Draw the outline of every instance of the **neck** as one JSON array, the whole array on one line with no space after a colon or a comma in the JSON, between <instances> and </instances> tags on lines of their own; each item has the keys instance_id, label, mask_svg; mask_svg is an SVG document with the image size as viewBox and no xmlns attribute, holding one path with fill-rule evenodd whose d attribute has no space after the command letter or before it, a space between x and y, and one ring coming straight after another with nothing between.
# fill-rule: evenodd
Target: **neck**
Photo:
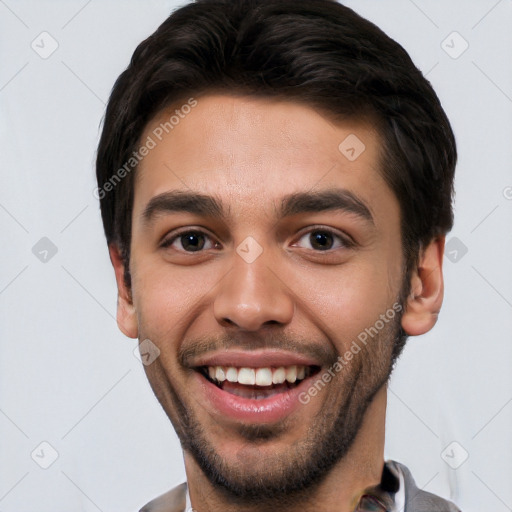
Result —
<instances>
[{"instance_id":1,"label":"neck","mask_svg":"<svg viewBox=\"0 0 512 512\"><path fill-rule=\"evenodd\" d=\"M279 512L308 512L319 511L353 512L364 489L380 483L384 462L385 419L387 398L387 387L385 384L377 393L366 411L361 427L351 447L344 458L337 463L322 482L302 498L299 505L294 503L289 506L279 503ZM262 512L261 505L251 503L245 506L231 501L225 494L211 484L192 457L188 453L184 452L186 474L192 507L197 512Z\"/></svg>"}]
</instances>

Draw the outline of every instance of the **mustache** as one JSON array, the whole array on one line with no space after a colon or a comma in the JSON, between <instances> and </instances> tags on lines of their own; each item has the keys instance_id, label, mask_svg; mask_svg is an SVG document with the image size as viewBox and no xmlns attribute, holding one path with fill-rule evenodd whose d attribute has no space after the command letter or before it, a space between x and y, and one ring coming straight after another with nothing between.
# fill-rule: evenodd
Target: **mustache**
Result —
<instances>
[{"instance_id":1,"label":"mustache","mask_svg":"<svg viewBox=\"0 0 512 512\"><path fill-rule=\"evenodd\" d=\"M253 351L260 350L280 350L305 356L313 359L322 365L333 365L336 361L339 354L332 344L324 340L317 342L311 342L311 338L283 333L263 333L246 333L211 335L205 335L185 341L178 350L178 360L183 367L192 367L196 359L205 355L233 350Z\"/></svg>"}]
</instances>

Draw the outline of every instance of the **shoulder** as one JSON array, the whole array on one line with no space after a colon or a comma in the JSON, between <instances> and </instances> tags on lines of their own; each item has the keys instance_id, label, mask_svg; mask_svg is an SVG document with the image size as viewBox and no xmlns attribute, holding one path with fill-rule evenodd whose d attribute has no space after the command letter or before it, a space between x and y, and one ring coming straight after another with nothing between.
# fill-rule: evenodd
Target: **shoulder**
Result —
<instances>
[{"instance_id":1,"label":"shoulder","mask_svg":"<svg viewBox=\"0 0 512 512\"><path fill-rule=\"evenodd\" d=\"M395 461L389 461L389 464L394 466L400 470L404 478L405 496L405 512L461 512L457 506L451 502L429 492L424 491L418 488L411 473L407 467Z\"/></svg>"},{"instance_id":2,"label":"shoulder","mask_svg":"<svg viewBox=\"0 0 512 512\"><path fill-rule=\"evenodd\" d=\"M156 498L141 508L139 512L184 512L186 505L186 498L187 484L184 482L166 493Z\"/></svg>"}]
</instances>

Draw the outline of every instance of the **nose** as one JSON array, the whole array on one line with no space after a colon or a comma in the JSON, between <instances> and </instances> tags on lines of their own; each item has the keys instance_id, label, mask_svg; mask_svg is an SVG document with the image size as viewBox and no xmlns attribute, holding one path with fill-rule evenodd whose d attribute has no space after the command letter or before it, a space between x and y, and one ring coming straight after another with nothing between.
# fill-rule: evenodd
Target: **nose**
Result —
<instances>
[{"instance_id":1,"label":"nose","mask_svg":"<svg viewBox=\"0 0 512 512\"><path fill-rule=\"evenodd\" d=\"M217 321L224 326L235 325L241 329L249 331L256 331L266 325L287 325L291 320L294 313L294 303L291 291L286 283L278 277L278 272L270 266L263 255L251 263L245 261L235 253L232 269L222 278L214 300L214 314Z\"/></svg>"}]
</instances>

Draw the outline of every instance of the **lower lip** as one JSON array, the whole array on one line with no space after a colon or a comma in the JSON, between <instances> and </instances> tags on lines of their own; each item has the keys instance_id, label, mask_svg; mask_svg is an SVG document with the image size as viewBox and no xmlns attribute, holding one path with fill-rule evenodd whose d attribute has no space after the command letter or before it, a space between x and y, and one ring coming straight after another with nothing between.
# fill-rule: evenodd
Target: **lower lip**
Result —
<instances>
[{"instance_id":1,"label":"lower lip","mask_svg":"<svg viewBox=\"0 0 512 512\"><path fill-rule=\"evenodd\" d=\"M208 380L200 372L195 372L199 382L204 401L205 407L213 413L239 421L254 423L272 423L281 421L294 412L300 406L305 405L299 401L299 397L309 386L311 377L303 380L295 387L265 398L255 399L246 398L235 395L223 390Z\"/></svg>"}]
</instances>

